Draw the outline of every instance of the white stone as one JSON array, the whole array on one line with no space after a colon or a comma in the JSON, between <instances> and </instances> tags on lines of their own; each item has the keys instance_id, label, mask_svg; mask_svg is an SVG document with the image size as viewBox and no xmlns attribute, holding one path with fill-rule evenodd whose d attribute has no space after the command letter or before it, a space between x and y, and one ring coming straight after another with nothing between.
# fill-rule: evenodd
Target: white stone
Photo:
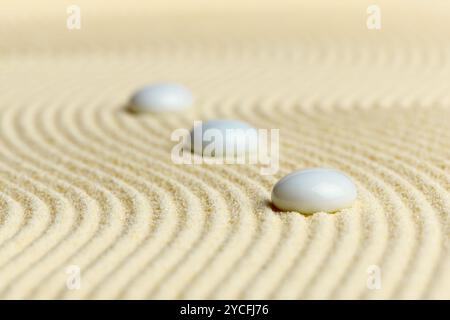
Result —
<instances>
[{"instance_id":1,"label":"white stone","mask_svg":"<svg viewBox=\"0 0 450 320\"><path fill-rule=\"evenodd\" d=\"M172 83L159 83L142 88L135 93L131 99L130 104L131 111L140 112L155 112L155 113L171 111L179 111L192 106L194 98L190 90L180 84Z\"/></svg>"},{"instance_id":2,"label":"white stone","mask_svg":"<svg viewBox=\"0 0 450 320\"><path fill-rule=\"evenodd\" d=\"M250 125L244 122L236 120L210 120L205 122L201 122L193 127L190 133L191 138L190 143L190 147L192 152L206 156L222 157L229 156L241 156L255 152L258 147L258 143L257 130Z\"/></svg>"},{"instance_id":3,"label":"white stone","mask_svg":"<svg viewBox=\"0 0 450 320\"><path fill-rule=\"evenodd\" d=\"M357 190L355 185L349 177L338 171L330 169L320 168L309 169L296 171L284 177L276 183L272 191L272 202L278 208L284 211L297 211L306 214L310 214L321 211L328 212L334 212L351 206L357 197Z\"/></svg>"}]
</instances>

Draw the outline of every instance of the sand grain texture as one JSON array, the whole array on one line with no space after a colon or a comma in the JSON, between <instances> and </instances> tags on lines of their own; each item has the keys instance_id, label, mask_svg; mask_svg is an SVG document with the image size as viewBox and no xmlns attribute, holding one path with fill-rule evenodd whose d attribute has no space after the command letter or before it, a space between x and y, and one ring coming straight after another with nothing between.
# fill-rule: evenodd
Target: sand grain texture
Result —
<instances>
[{"instance_id":1,"label":"sand grain texture","mask_svg":"<svg viewBox=\"0 0 450 320\"><path fill-rule=\"evenodd\" d=\"M442 2L432 7L414 1L406 8L382 2L383 22L381 31L367 31L365 10L370 3L350 1L344 6L331 7L323 2L305 3L291 8L270 2L240 11L238 2L218 8L173 3L174 13L157 0L143 8L112 1L101 10L90 2L80 0L83 16L81 31L68 31L65 26L65 1L47 7L31 8L7 1L0 22L0 298L121 298L227 298L329 298L333 299L412 298L450 299L450 52L448 6ZM228 118L246 121L257 128L280 128L280 171L274 176L261 176L256 165L174 165L170 158L172 130L192 127L194 120ZM354 207L331 215L322 212L311 216L278 212L270 206L270 190L278 178L296 169L318 166L331 167L347 172L358 186L359 195ZM198 99L192 109L178 114L136 115L123 110L134 89L154 81L177 81L191 88ZM82 283L80 290L67 290L67 266L80 266ZM367 289L368 267L380 266L382 285L380 290Z\"/></svg>"}]
</instances>

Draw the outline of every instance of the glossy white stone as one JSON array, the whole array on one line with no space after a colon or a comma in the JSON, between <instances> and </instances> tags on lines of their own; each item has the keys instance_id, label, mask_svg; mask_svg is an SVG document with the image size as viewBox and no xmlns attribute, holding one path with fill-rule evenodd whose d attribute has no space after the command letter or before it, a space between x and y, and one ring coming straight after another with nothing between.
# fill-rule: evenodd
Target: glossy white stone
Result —
<instances>
[{"instance_id":1,"label":"glossy white stone","mask_svg":"<svg viewBox=\"0 0 450 320\"><path fill-rule=\"evenodd\" d=\"M306 214L310 214L321 211L328 212L334 212L351 206L357 197L357 190L355 185L350 178L341 172L332 169L318 168L309 169L296 171L284 177L276 183L272 191L272 202L278 208L284 211L297 211Z\"/></svg>"},{"instance_id":2,"label":"glossy white stone","mask_svg":"<svg viewBox=\"0 0 450 320\"><path fill-rule=\"evenodd\" d=\"M190 133L191 137L190 145L191 151L200 154L217 157L224 157L228 155L240 156L254 152L257 150L258 146L257 130L250 125L244 122L236 120L210 120L205 122L201 122L193 127Z\"/></svg>"},{"instance_id":3,"label":"glossy white stone","mask_svg":"<svg viewBox=\"0 0 450 320\"><path fill-rule=\"evenodd\" d=\"M190 107L193 103L194 98L190 90L180 84L172 83L159 83L142 88L133 95L130 102L130 109L136 112L156 112L154 113L173 111L178 111Z\"/></svg>"}]
</instances>

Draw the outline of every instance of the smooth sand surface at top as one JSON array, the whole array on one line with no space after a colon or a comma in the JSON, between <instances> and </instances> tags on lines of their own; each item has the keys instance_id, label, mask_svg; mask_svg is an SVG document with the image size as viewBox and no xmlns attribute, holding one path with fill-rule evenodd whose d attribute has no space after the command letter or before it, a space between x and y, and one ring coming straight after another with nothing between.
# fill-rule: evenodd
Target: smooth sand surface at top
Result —
<instances>
[{"instance_id":1,"label":"smooth sand surface at top","mask_svg":"<svg viewBox=\"0 0 450 320\"><path fill-rule=\"evenodd\" d=\"M447 2L405 2L404 6L386 1L379 2L382 14L382 30L366 29L368 1L349 1L331 5L328 1L248 1L228 1L216 6L210 1L117 1L78 1L82 14L81 30L66 29L66 7L72 2L44 0L30 6L30 1L2 1L0 20L0 298L170 298L302 298L361 299L384 298L450 298L450 13ZM273 176L260 175L259 165L175 165L171 160L171 133L178 128L191 129L194 120L226 118L245 121L257 128L280 129L280 170ZM332 167L347 173L357 184L359 196L353 207L333 214L318 213L307 217L295 212L278 212L270 203L270 191L276 181L290 171L310 167ZM162 81L176 81L191 88L197 99L193 109L174 114L130 114L123 109L133 91L145 84ZM69 290L70 265L81 268L81 289ZM371 291L367 284L373 272L380 271L380 289Z\"/></svg>"}]
</instances>

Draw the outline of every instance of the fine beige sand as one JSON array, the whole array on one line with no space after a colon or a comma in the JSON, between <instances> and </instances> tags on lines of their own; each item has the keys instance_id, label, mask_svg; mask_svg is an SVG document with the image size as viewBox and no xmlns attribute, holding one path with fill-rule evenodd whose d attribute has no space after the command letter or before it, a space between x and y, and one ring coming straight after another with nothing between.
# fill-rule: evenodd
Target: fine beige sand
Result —
<instances>
[{"instance_id":1,"label":"fine beige sand","mask_svg":"<svg viewBox=\"0 0 450 320\"><path fill-rule=\"evenodd\" d=\"M366 23L368 1L346 1L339 5L324 1L225 1L220 4L210 1L77 1L82 10L82 29L69 31L66 27L66 7L73 1L1 1L0 27L0 298L99 299L222 298L313 299L434 298L450 300L450 7L446 2L409 1L404 3L378 2L382 11L382 30L367 30ZM170 158L172 131L178 128L191 128L193 121L217 118L240 119L258 128L280 128L280 171L274 176L261 176L257 165L175 165ZM296 169L318 166L336 168L349 174L357 184L359 195L354 207L333 214L319 213L310 216L276 211L270 204L270 189L279 178ZM191 88L197 99L194 107L186 112L155 115L127 113L124 108L135 88L157 81L176 81ZM68 266L80 266L82 287L74 291L66 287ZM379 267L381 287L373 291L366 285L374 265Z\"/></svg>"}]
</instances>

